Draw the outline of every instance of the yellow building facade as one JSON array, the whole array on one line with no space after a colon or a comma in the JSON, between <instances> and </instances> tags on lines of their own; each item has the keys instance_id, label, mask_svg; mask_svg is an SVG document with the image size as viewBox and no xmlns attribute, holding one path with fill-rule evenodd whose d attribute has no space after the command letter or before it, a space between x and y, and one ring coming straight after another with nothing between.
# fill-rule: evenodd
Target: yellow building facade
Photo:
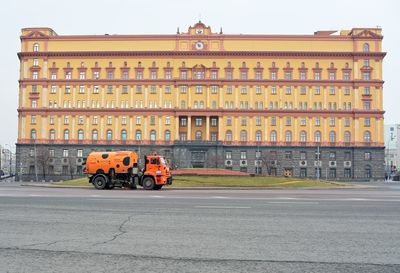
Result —
<instances>
[{"instance_id":1,"label":"yellow building facade","mask_svg":"<svg viewBox=\"0 0 400 273\"><path fill-rule=\"evenodd\" d=\"M145 153L157 151L166 155L174 167L215 167L275 175L286 174L305 177L326 176L332 179L379 179L383 174L383 94L382 63L383 57L381 28L357 28L347 31L318 31L311 35L232 35L216 32L199 21L185 32L167 35L59 35L49 28L22 28L20 58L18 152L22 178L30 179L39 172L50 177L81 173L80 159L93 149L133 149ZM50 157L38 167L39 147L41 157Z\"/></svg>"}]
</instances>

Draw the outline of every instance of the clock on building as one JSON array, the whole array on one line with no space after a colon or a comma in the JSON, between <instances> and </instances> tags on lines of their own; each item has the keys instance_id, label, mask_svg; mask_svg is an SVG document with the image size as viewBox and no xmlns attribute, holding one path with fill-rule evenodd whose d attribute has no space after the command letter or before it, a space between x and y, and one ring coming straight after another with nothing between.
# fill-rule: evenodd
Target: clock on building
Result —
<instances>
[{"instance_id":1,"label":"clock on building","mask_svg":"<svg viewBox=\"0 0 400 273\"><path fill-rule=\"evenodd\" d=\"M199 34L203 34L203 29L196 29L196 33Z\"/></svg>"},{"instance_id":2,"label":"clock on building","mask_svg":"<svg viewBox=\"0 0 400 273\"><path fill-rule=\"evenodd\" d=\"M195 47L197 50L200 50L204 48L204 43L199 41L200 42L196 42Z\"/></svg>"}]
</instances>

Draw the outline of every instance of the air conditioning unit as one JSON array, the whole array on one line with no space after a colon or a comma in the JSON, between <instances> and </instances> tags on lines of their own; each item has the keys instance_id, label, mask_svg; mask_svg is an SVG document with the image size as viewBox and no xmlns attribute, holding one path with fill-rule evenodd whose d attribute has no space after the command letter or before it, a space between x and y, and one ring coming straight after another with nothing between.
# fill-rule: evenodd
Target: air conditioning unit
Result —
<instances>
[{"instance_id":1,"label":"air conditioning unit","mask_svg":"<svg viewBox=\"0 0 400 273\"><path fill-rule=\"evenodd\" d=\"M321 167L322 165L322 161L314 161L314 166L317 167Z\"/></svg>"},{"instance_id":2,"label":"air conditioning unit","mask_svg":"<svg viewBox=\"0 0 400 273\"><path fill-rule=\"evenodd\" d=\"M247 165L247 160L240 160L240 167L246 167Z\"/></svg>"},{"instance_id":3,"label":"air conditioning unit","mask_svg":"<svg viewBox=\"0 0 400 273\"><path fill-rule=\"evenodd\" d=\"M50 164L54 164L55 161L54 158L50 158L48 162Z\"/></svg>"},{"instance_id":4,"label":"air conditioning unit","mask_svg":"<svg viewBox=\"0 0 400 273\"><path fill-rule=\"evenodd\" d=\"M68 163L68 158L63 158L63 162L64 164Z\"/></svg>"},{"instance_id":5,"label":"air conditioning unit","mask_svg":"<svg viewBox=\"0 0 400 273\"><path fill-rule=\"evenodd\" d=\"M232 160L225 160L225 166L232 166L233 164Z\"/></svg>"},{"instance_id":6,"label":"air conditioning unit","mask_svg":"<svg viewBox=\"0 0 400 273\"><path fill-rule=\"evenodd\" d=\"M276 166L277 164L277 160L271 160L270 163L272 166Z\"/></svg>"},{"instance_id":7,"label":"air conditioning unit","mask_svg":"<svg viewBox=\"0 0 400 273\"><path fill-rule=\"evenodd\" d=\"M81 165L83 163L83 159L81 158L77 158L76 160L76 164L79 165Z\"/></svg>"},{"instance_id":8,"label":"air conditioning unit","mask_svg":"<svg viewBox=\"0 0 400 273\"><path fill-rule=\"evenodd\" d=\"M344 167L346 168L350 168L352 166L352 162L350 161L344 161Z\"/></svg>"},{"instance_id":9,"label":"air conditioning unit","mask_svg":"<svg viewBox=\"0 0 400 273\"><path fill-rule=\"evenodd\" d=\"M299 162L299 166L302 167L306 167L307 165L307 161L306 160L302 160Z\"/></svg>"},{"instance_id":10,"label":"air conditioning unit","mask_svg":"<svg viewBox=\"0 0 400 273\"><path fill-rule=\"evenodd\" d=\"M336 161L329 161L329 167L336 167L337 166Z\"/></svg>"},{"instance_id":11,"label":"air conditioning unit","mask_svg":"<svg viewBox=\"0 0 400 273\"><path fill-rule=\"evenodd\" d=\"M262 163L262 161L260 160L255 160L255 166L257 167L261 167Z\"/></svg>"}]
</instances>

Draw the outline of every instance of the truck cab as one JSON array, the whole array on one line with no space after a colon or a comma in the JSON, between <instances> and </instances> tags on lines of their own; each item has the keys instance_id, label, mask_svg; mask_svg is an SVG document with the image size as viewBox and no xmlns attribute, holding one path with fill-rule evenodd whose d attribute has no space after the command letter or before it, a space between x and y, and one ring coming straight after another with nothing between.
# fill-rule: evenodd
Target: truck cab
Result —
<instances>
[{"instance_id":1,"label":"truck cab","mask_svg":"<svg viewBox=\"0 0 400 273\"><path fill-rule=\"evenodd\" d=\"M141 185L146 189L155 189L157 190L162 188L162 186L168 184L168 185L172 184L172 177L170 169L164 157L157 155L152 155L150 156L145 156L145 164L141 181Z\"/></svg>"}]
</instances>

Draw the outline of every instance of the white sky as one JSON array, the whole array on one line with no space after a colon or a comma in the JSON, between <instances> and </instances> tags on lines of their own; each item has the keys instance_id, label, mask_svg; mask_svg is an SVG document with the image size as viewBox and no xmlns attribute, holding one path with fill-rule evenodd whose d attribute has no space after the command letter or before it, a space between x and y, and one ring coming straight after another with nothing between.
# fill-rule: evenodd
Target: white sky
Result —
<instances>
[{"instance_id":1,"label":"white sky","mask_svg":"<svg viewBox=\"0 0 400 273\"><path fill-rule=\"evenodd\" d=\"M400 64L400 1L392 0L301 0L272 1L264 0L149 0L68 0L64 1L48 0L14 0L2 2L0 10L1 39L0 48L0 121L0 145L15 144L17 137L17 121L19 62L16 54L20 48L20 29L24 27L52 27L59 35L74 34L174 34L178 26L182 32L200 19L217 32L221 26L225 34L311 34L317 30L333 30L350 29L354 27L369 27L382 26L384 35L383 48L387 53L384 62L384 95L385 123L400 123L400 99L399 90L400 78L396 71Z\"/></svg>"}]
</instances>

